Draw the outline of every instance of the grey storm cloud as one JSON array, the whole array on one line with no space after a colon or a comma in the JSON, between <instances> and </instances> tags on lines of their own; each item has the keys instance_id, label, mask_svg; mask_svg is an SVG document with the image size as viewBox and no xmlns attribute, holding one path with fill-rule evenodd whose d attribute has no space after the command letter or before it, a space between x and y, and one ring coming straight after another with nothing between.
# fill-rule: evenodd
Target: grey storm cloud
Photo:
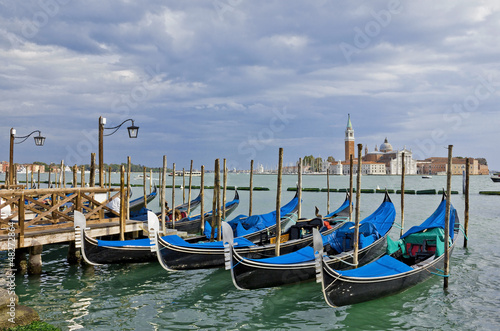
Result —
<instances>
[{"instance_id":1,"label":"grey storm cloud","mask_svg":"<svg viewBox=\"0 0 500 331\"><path fill-rule=\"evenodd\" d=\"M292 162L304 155L343 157L343 134L349 112L355 130L356 142L366 144L370 150L387 136L395 148L411 148L419 157L444 156L446 152L442 147L452 143L461 156L485 157L492 168L500 169L500 160L490 144L498 139L499 60L500 5L493 1L472 2L442 1L283 1L218 0L208 1L117 1L32 0L28 1L0 1L0 129L7 142L9 129L14 126L20 135L38 129L48 136L43 150L24 145L16 149L16 162L35 161L89 163L91 152L97 152L97 121L100 115L106 117L110 125L116 125L131 117L141 128L137 141L125 140L127 132L118 132L105 140L105 162L121 163L130 155L133 162L154 166L161 165L163 154L172 162L186 166L192 158L198 164L212 165L215 158L226 158L234 165L247 169L251 158L263 164L276 164L278 147L285 147L285 161ZM8 144L0 144L0 154L7 158Z\"/></svg>"}]
</instances>

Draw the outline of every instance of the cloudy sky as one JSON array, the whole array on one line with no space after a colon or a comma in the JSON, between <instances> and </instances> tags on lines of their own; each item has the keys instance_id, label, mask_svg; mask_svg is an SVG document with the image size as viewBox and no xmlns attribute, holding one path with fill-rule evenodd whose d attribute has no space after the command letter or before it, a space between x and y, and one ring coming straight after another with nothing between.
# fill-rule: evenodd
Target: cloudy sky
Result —
<instances>
[{"instance_id":1,"label":"cloudy sky","mask_svg":"<svg viewBox=\"0 0 500 331\"><path fill-rule=\"evenodd\" d=\"M121 164L129 155L133 163L161 167L163 155L178 168L189 167L190 159L198 169L202 164L212 170L215 158L226 158L230 168L248 169L251 158L269 168L277 164L279 147L284 147L284 164L290 164L305 155L344 159L344 130L350 113L357 143L366 144L371 152L386 136L395 149L406 147L412 150L416 159L447 155L446 145L454 145L453 156L485 157L491 168L500 170L499 136L500 112L500 3L496 1L284 1L232 0L150 1L0 0L0 137L0 160L8 160L9 129L15 127L18 137L39 129L46 138L45 147L36 147L31 139L15 146L15 163L39 161L72 164L90 163L90 152L97 152L98 116L107 117L107 127L115 126L130 118L140 127L138 140L128 139L127 122L115 134L104 138L104 162Z\"/></svg>"}]
</instances>

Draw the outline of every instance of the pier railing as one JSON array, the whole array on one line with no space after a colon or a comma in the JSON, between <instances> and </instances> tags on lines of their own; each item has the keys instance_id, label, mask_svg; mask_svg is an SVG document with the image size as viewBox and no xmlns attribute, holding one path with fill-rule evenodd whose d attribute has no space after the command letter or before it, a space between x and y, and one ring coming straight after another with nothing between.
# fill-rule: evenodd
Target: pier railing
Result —
<instances>
[{"instance_id":1,"label":"pier railing","mask_svg":"<svg viewBox=\"0 0 500 331\"><path fill-rule=\"evenodd\" d=\"M119 222L120 226L125 223L125 208L120 207L120 212L113 210L106 205L114 199L120 198L120 202L126 201L128 196L126 188L111 188L89 187L87 188L30 189L10 190L0 190L0 235L7 235L11 236L14 229L18 242L18 247L24 247L24 235L31 231L39 231L44 230L53 231L59 228L73 227L73 214L75 210L82 212L85 216L88 224L97 223ZM103 218L105 213L108 218Z\"/></svg>"}]
</instances>

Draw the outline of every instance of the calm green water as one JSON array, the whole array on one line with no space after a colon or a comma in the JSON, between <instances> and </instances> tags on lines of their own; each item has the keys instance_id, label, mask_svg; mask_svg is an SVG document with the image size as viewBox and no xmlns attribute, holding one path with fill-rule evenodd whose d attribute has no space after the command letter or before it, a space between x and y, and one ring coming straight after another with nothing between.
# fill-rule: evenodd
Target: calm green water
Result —
<instances>
[{"instance_id":1,"label":"calm green water","mask_svg":"<svg viewBox=\"0 0 500 331\"><path fill-rule=\"evenodd\" d=\"M193 330L268 330L272 329L323 330L343 329L384 330L418 329L451 330L500 330L500 256L499 241L495 234L499 219L500 196L485 196L477 194L481 190L500 190L500 183L493 183L488 176L471 177L469 244L464 250L462 234L451 259L451 274L448 291L442 289L442 278L436 277L409 290L389 297L351 306L334 309L327 306L322 295L320 285L313 282L279 288L245 291L239 291L233 286L229 272L221 269L167 272L157 263L101 266L69 266L66 261L67 247L61 245L45 246L43 256L43 274L39 276L17 275L16 290L21 303L36 308L42 319L65 330ZM438 195L405 195L405 228L419 223L434 211L442 197ZM276 195L276 176L256 175L254 185L272 188L269 192L254 192L254 214L274 210ZM315 205L326 215L327 193L303 192L303 217L312 217ZM418 176L408 176L406 180L406 189L441 189L446 186L446 176L435 176L431 179L422 179ZM384 176L363 176L362 188L399 188L401 178ZM361 217L366 216L376 209L383 199L383 194L361 194ZM296 185L296 176L284 176L282 200L286 204L295 193L285 189ZM304 187L326 187L326 176L303 176ZM248 186L249 175L231 173L227 185ZM240 191L241 204L232 216L248 213L248 191ZM463 222L464 197L460 194L452 196L452 201ZM330 193L330 210L336 209L344 200L344 193ZM343 188L348 186L348 177L331 176L330 187ZM400 221L400 195L391 194L397 213L396 220ZM452 189L461 192L461 176L453 178ZM176 189L176 203L182 202L182 192ZM211 192L206 191L206 206L211 205ZM134 197L142 196L142 188L134 188ZM394 228L390 236L394 238L399 237L399 229ZM149 206L158 210L158 203L155 199ZM206 175L207 186L213 179L212 175ZM228 200L232 199L234 191L228 191ZM194 178L193 184L198 185L200 178ZM171 199L171 191L167 189L167 198ZM2 259L3 274L6 268Z\"/></svg>"}]
</instances>

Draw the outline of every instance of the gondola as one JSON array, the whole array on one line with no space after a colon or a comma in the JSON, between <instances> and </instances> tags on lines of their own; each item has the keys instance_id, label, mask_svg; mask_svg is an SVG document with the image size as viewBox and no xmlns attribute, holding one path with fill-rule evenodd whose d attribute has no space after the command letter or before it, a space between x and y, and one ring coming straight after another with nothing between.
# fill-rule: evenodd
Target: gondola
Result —
<instances>
[{"instance_id":1,"label":"gondola","mask_svg":"<svg viewBox=\"0 0 500 331\"><path fill-rule=\"evenodd\" d=\"M140 211L144 206L144 196L129 201L129 209L130 215L134 215ZM155 184L153 191L149 194L146 196L147 202L148 203L152 201L157 195L157 188Z\"/></svg>"},{"instance_id":2,"label":"gondola","mask_svg":"<svg viewBox=\"0 0 500 331\"><path fill-rule=\"evenodd\" d=\"M157 234L155 246L158 253L157 256L161 265L167 270L192 269L222 267L224 264L224 247L221 241L212 242L190 243L175 235L160 237ZM232 224L231 231L237 240L239 247L256 246L256 242L264 242L266 239L271 240L276 227L276 210L267 214L255 215L246 218L240 215L231 221L227 222L223 222L223 224ZM298 198L297 193L294 198L284 206L280 208L281 222L282 229L290 228L295 224L297 219ZM210 227L207 222L205 232L210 235ZM274 225L270 224L274 216ZM244 233L248 231L253 231L249 233Z\"/></svg>"},{"instance_id":3,"label":"gondola","mask_svg":"<svg viewBox=\"0 0 500 331\"><path fill-rule=\"evenodd\" d=\"M435 274L439 274L444 264L444 235L446 204L446 200L443 195L443 200L432 215L420 225L411 228L396 242L388 241L387 253L370 263L356 269L340 271L331 267L330 258L325 257L320 250L316 256L318 268L317 281L322 283L322 288L325 300L330 306L335 307L353 304L378 298L396 293L422 282ZM449 220L450 230L450 242L448 246L450 256L460 227L456 210L450 204L450 216ZM315 248L320 241L315 239Z\"/></svg>"},{"instance_id":4,"label":"gondola","mask_svg":"<svg viewBox=\"0 0 500 331\"><path fill-rule=\"evenodd\" d=\"M291 253L283 252L278 256L257 259L242 255L240 249L229 244L230 257L227 267L231 272L233 283L239 289L251 289L280 286L308 281L315 279L315 261L314 250L310 241L310 245ZM360 222L359 251L359 258L358 263L363 264L382 254L388 234L394 223L396 212L388 194L386 193L383 201L377 210ZM329 262L337 268L351 268L353 261L353 244L354 222L347 222L330 233L322 233L324 249L335 257Z\"/></svg>"},{"instance_id":5,"label":"gondola","mask_svg":"<svg viewBox=\"0 0 500 331\"><path fill-rule=\"evenodd\" d=\"M197 234L201 232L201 214L198 215L182 217L182 219L175 221L175 228L176 230L186 232L190 234ZM237 190L235 190L235 194L233 200L225 204L225 213L226 217L230 216L234 210L238 207L239 203L239 195ZM212 217L212 211L204 213L204 221L210 224ZM166 227L172 229L174 228L174 225L172 221L166 221ZM156 215L159 216L159 214Z\"/></svg>"},{"instance_id":6,"label":"gondola","mask_svg":"<svg viewBox=\"0 0 500 331\"><path fill-rule=\"evenodd\" d=\"M74 217L75 231L75 235L78 239L78 245L81 250L84 260L89 264L96 265L103 264L126 263L135 263L156 261L156 253L151 251L151 246L149 238L126 240L122 241L116 240L98 240L87 235L86 230L86 221L84 215L75 211ZM234 200L226 204L226 208L230 209L234 207ZM146 212L151 214L151 211Z\"/></svg>"}]
</instances>

